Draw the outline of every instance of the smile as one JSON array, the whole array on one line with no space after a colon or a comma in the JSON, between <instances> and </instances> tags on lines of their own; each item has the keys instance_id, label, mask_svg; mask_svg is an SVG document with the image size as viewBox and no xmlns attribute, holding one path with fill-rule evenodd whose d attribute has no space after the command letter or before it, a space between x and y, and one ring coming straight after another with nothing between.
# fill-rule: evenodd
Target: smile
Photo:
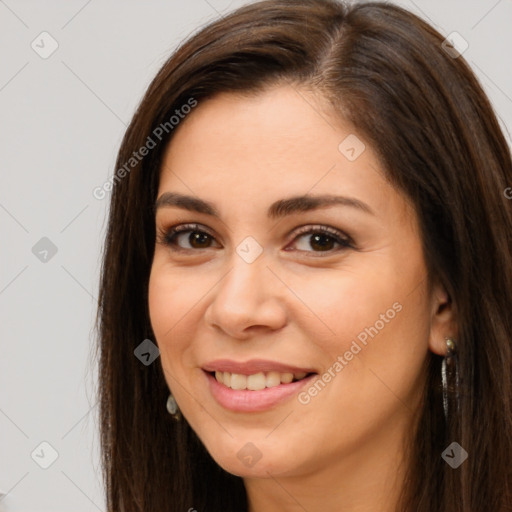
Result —
<instances>
[{"instance_id":1,"label":"smile","mask_svg":"<svg viewBox=\"0 0 512 512\"><path fill-rule=\"evenodd\" d=\"M225 372L208 372L203 370L208 388L214 400L225 409L235 412L262 412L274 408L295 396L316 377L318 373L299 373L259 372L255 374L247 375Z\"/></svg>"},{"instance_id":2,"label":"smile","mask_svg":"<svg viewBox=\"0 0 512 512\"><path fill-rule=\"evenodd\" d=\"M215 371L215 377L218 382L234 390L248 390L257 391L278 386L281 384L288 384L294 381L302 380L307 375L306 372L290 373L280 373L276 371L260 372L254 374L248 375L227 372Z\"/></svg>"}]
</instances>

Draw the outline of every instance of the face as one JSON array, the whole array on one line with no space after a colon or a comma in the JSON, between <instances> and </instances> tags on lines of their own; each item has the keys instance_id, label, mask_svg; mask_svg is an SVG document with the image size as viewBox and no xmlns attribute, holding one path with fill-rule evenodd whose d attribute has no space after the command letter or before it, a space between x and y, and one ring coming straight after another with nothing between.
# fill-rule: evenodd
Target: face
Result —
<instances>
[{"instance_id":1,"label":"face","mask_svg":"<svg viewBox=\"0 0 512 512\"><path fill-rule=\"evenodd\" d=\"M286 87L275 87L250 98L224 93L201 103L181 124L165 154L159 184L156 219L157 239L149 286L150 319L160 352L165 378L185 418L220 466L238 476L300 475L334 465L372 448L395 450L417 409L424 380L424 365L429 349L443 352L436 314L442 293L427 294L427 278L416 214L401 193L387 182L375 153L351 125L335 117L321 98Z\"/></svg>"}]
</instances>

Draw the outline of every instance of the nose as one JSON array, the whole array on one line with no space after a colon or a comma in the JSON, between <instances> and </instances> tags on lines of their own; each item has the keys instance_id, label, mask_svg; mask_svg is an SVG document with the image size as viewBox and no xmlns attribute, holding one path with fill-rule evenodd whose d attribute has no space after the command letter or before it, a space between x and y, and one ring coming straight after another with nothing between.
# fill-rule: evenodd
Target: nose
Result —
<instances>
[{"instance_id":1,"label":"nose","mask_svg":"<svg viewBox=\"0 0 512 512\"><path fill-rule=\"evenodd\" d=\"M283 301L279 295L284 292L284 285L268 267L264 253L250 264L236 254L233 255L231 268L212 291L213 297L205 312L205 321L208 325L220 330L230 337L244 340L257 333L281 329L286 323L287 319Z\"/></svg>"}]
</instances>

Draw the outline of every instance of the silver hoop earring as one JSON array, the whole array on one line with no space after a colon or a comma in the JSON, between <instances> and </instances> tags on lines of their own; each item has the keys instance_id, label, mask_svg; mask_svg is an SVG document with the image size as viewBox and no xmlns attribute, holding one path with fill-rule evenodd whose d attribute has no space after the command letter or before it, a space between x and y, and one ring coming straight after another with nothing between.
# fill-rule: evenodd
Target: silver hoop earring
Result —
<instances>
[{"instance_id":1,"label":"silver hoop earring","mask_svg":"<svg viewBox=\"0 0 512 512\"><path fill-rule=\"evenodd\" d=\"M167 400L166 407L168 412L176 421L180 421L182 416L177 403L175 399L172 394L169 394L169 396Z\"/></svg>"},{"instance_id":2,"label":"silver hoop earring","mask_svg":"<svg viewBox=\"0 0 512 512\"><path fill-rule=\"evenodd\" d=\"M449 405L451 396L454 396L456 404L456 413L458 414L460 410L459 379L458 356L457 346L455 340L449 337L445 338L447 350L444 359L443 357L441 372L443 396L443 406L446 423L448 423L449 414L453 414Z\"/></svg>"}]
</instances>

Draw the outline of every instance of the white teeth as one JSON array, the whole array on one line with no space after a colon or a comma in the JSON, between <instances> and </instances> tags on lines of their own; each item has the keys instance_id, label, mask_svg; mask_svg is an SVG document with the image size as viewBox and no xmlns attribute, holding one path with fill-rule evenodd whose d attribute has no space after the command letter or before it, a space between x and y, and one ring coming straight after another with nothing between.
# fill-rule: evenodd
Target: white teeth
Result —
<instances>
[{"instance_id":1,"label":"white teeth","mask_svg":"<svg viewBox=\"0 0 512 512\"><path fill-rule=\"evenodd\" d=\"M294 379L297 380L303 379L307 375L306 372L291 373L289 372L282 373L275 371L265 372L260 372L246 376L247 375L226 372L215 371L215 377L217 381L234 390L243 390L247 389L256 391L277 386L281 384L286 384L291 383Z\"/></svg>"},{"instance_id":2,"label":"white teeth","mask_svg":"<svg viewBox=\"0 0 512 512\"><path fill-rule=\"evenodd\" d=\"M235 390L241 390L246 389L247 385L247 377L246 375L238 374L231 374L231 378L230 387Z\"/></svg>"},{"instance_id":3,"label":"white teeth","mask_svg":"<svg viewBox=\"0 0 512 512\"><path fill-rule=\"evenodd\" d=\"M266 387L273 387L277 386L281 383L280 376L279 372L272 371L267 373L266 380Z\"/></svg>"},{"instance_id":4,"label":"white teeth","mask_svg":"<svg viewBox=\"0 0 512 512\"><path fill-rule=\"evenodd\" d=\"M254 374L247 377L247 389L252 390L261 390L265 388L266 386L266 381L265 374L261 372L260 373Z\"/></svg>"},{"instance_id":5,"label":"white teeth","mask_svg":"<svg viewBox=\"0 0 512 512\"><path fill-rule=\"evenodd\" d=\"M283 383L291 383L293 379L293 373L284 373L280 375L281 381Z\"/></svg>"}]
</instances>

